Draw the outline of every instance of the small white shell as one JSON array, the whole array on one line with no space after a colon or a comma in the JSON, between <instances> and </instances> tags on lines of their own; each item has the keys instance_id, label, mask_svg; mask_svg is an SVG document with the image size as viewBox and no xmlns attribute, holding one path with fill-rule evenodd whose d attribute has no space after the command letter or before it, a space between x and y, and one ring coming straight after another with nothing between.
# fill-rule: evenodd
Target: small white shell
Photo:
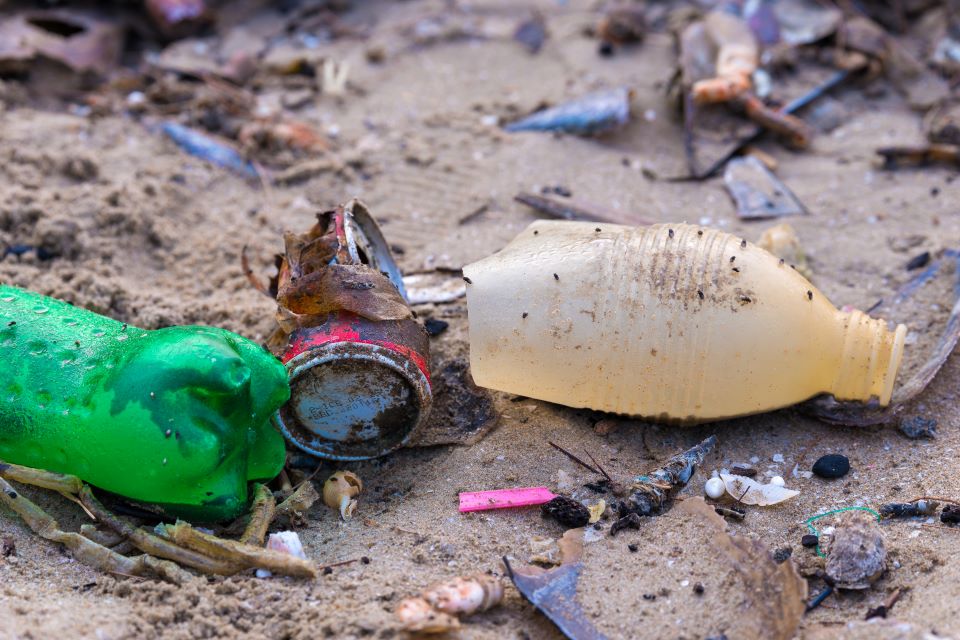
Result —
<instances>
[{"instance_id":1,"label":"small white shell","mask_svg":"<svg viewBox=\"0 0 960 640\"><path fill-rule=\"evenodd\" d=\"M444 583L435 584L423 593L423 598L439 611L452 614L470 614L486 610L498 604L503 599L503 584L499 578L486 574L477 574L469 577L458 577Z\"/></svg>"},{"instance_id":2,"label":"small white shell","mask_svg":"<svg viewBox=\"0 0 960 640\"><path fill-rule=\"evenodd\" d=\"M718 477L712 477L705 483L704 490L705 494L712 499L718 499L726 493L726 489L723 480Z\"/></svg>"},{"instance_id":3,"label":"small white shell","mask_svg":"<svg viewBox=\"0 0 960 640\"><path fill-rule=\"evenodd\" d=\"M775 484L761 484L747 477L725 474L721 474L720 477L724 484L726 491L734 498L747 505L769 506L790 499L800 493Z\"/></svg>"},{"instance_id":4,"label":"small white shell","mask_svg":"<svg viewBox=\"0 0 960 640\"><path fill-rule=\"evenodd\" d=\"M439 611L433 607L424 599L419 597L405 599L400 602L395 612L396 619L406 631L429 634L434 633L443 633L457 629L461 626L459 621L455 616Z\"/></svg>"},{"instance_id":5,"label":"small white shell","mask_svg":"<svg viewBox=\"0 0 960 640\"><path fill-rule=\"evenodd\" d=\"M785 485L785 481L783 477L779 476L775 476L770 479L770 484L782 487L786 486Z\"/></svg>"},{"instance_id":6,"label":"small white shell","mask_svg":"<svg viewBox=\"0 0 960 640\"><path fill-rule=\"evenodd\" d=\"M349 471L338 471L329 477L323 485L323 497L325 505L339 510L342 519L347 520L354 514L357 505L356 496L362 492L363 486L362 482L357 475Z\"/></svg>"},{"instance_id":7,"label":"small white shell","mask_svg":"<svg viewBox=\"0 0 960 640\"><path fill-rule=\"evenodd\" d=\"M296 531L281 531L283 532L271 533L265 548L286 553L298 558L307 559L300 539Z\"/></svg>"}]
</instances>

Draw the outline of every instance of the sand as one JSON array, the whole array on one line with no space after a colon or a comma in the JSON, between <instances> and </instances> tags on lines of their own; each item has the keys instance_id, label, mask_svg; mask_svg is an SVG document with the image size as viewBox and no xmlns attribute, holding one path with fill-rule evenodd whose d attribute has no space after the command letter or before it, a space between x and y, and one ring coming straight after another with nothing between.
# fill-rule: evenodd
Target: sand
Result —
<instances>
[{"instance_id":1,"label":"sand","mask_svg":"<svg viewBox=\"0 0 960 640\"><path fill-rule=\"evenodd\" d=\"M267 274L285 229L305 230L317 211L356 196L368 203L407 273L460 266L495 251L537 217L512 199L515 192L562 184L576 199L618 214L625 221L682 221L715 226L755 240L770 223L739 221L720 179L677 183L649 177L670 172L682 158L680 128L663 94L676 58L668 35L651 33L643 45L603 59L583 31L597 16L591 2L467 3L415 0L403 3L359 2L343 19L370 31L367 38L343 38L319 45L321 55L350 64L345 96L310 95L295 116L337 136L330 169L269 189L186 155L143 120L117 109L86 113L73 102L34 101L14 79L0 83L0 243L39 245L57 256L41 262L34 253L0 259L0 280L33 289L146 328L183 323L217 324L262 342L273 328L273 302L249 287L240 266L240 250L249 245L254 268ZM501 556L527 561L532 536L559 538L563 529L531 509L459 515L456 495L462 490L568 484L578 498L599 497L581 486L596 478L548 446L548 439L576 452L590 451L616 479L627 480L714 432L721 441L683 495L698 496L711 471L754 459L762 477L780 475L801 495L777 507L753 507L729 532L762 542L771 551L788 547L802 574L816 571L814 553L799 546L805 519L825 510L906 500L923 494L960 497L960 420L956 411L960 361L953 356L910 412L938 420L937 440L907 440L893 425L871 428L832 427L790 410L686 429L622 419L610 435L597 435L592 426L606 415L494 393L498 427L475 445L416 448L364 463L323 466L319 478L339 467L353 470L368 484L355 518L346 523L319 503L299 532L309 556L321 564L367 556L310 582L242 575L229 578L196 577L182 586L101 574L36 536L14 515L0 508L0 538L10 536L17 550L0 561L0 638L390 638L402 635L391 614L398 601L440 578L480 571L502 572ZM877 145L922 141L921 117L889 86L877 96L851 85L832 94L846 116L836 130L818 135L806 152L791 152L769 139L758 145L780 163L777 173L811 212L792 219L820 289L836 304L865 308L909 278L903 264L917 252L955 247L960 233L956 171L940 168L883 172L872 153ZM672 512L610 538L606 528L586 548L580 599L591 620L610 638L746 638L738 624L752 615L734 571L690 517ZM833 596L803 619L797 638L960 636L960 529L922 522L896 521L883 524L892 567L870 590ZM637 88L637 115L623 132L600 140L542 134L506 135L490 122L599 87L622 84ZM464 638L560 638L553 626L509 587L503 605L469 619L460 634ZM468 318L463 300L417 309L451 324L432 344L436 363L466 355ZM534 5L544 11L550 36L540 54L529 55L508 36ZM413 46L410 27L429 16L446 25L479 25L480 38L453 37ZM852 470L835 481L794 476L827 452L848 455ZM53 493L23 490L73 531L87 520L81 510ZM239 11L234 21L258 35L282 19L265 9ZM897 588L905 590L887 622L864 623L862 618ZM265 100L278 100L292 90L278 82L260 87ZM367 61L371 48L384 52L384 62ZM220 37L239 27L225 23ZM812 577L811 594L824 585Z\"/></svg>"}]
</instances>

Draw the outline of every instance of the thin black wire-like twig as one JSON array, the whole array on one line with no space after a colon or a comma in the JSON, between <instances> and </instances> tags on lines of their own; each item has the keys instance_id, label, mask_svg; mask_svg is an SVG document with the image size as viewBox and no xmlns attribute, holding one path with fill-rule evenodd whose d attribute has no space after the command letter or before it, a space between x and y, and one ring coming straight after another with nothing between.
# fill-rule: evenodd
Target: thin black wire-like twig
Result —
<instances>
[{"instance_id":1,"label":"thin black wire-like twig","mask_svg":"<svg viewBox=\"0 0 960 640\"><path fill-rule=\"evenodd\" d=\"M573 461L594 473L600 475L605 475L596 469L580 459L578 457L551 441L547 443L565 455Z\"/></svg>"},{"instance_id":2,"label":"thin black wire-like twig","mask_svg":"<svg viewBox=\"0 0 960 640\"><path fill-rule=\"evenodd\" d=\"M609 482L613 482L612 478L603 468L590 452L588 450L587 455L597 468L600 472Z\"/></svg>"}]
</instances>

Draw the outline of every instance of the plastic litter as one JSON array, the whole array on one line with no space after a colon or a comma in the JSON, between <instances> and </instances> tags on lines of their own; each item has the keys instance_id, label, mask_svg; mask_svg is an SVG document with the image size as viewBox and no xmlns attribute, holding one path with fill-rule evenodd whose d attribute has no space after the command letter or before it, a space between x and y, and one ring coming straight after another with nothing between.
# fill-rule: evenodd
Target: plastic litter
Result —
<instances>
[{"instance_id":1,"label":"plastic litter","mask_svg":"<svg viewBox=\"0 0 960 640\"><path fill-rule=\"evenodd\" d=\"M0 460L38 469L74 475L98 487L175 515L210 521L234 518L247 508L249 481L271 479L280 472L286 457L283 439L270 423L270 417L290 395L285 373L279 361L254 343L228 331L210 327L175 327L146 331L39 294L7 286L0 286L0 342L8 346L0 351L0 370L8 372L7 387L19 389L15 394L4 393L0 399Z\"/></svg>"},{"instance_id":2,"label":"plastic litter","mask_svg":"<svg viewBox=\"0 0 960 640\"><path fill-rule=\"evenodd\" d=\"M539 131L571 133L581 135L596 135L619 127L629 122L632 91L625 88L617 88L588 94L580 98L537 112L519 120L505 125L504 129L509 132Z\"/></svg>"},{"instance_id":3,"label":"plastic litter","mask_svg":"<svg viewBox=\"0 0 960 640\"><path fill-rule=\"evenodd\" d=\"M641 228L578 222L538 221L530 226L500 252L463 268L467 283L471 369L477 385L561 404L640 416L661 422L696 423L775 409L824 393L851 400L889 402L903 352L906 326L889 331L885 323L857 311L839 312L816 287L771 254L731 234L687 224L662 224Z\"/></svg>"},{"instance_id":4,"label":"plastic litter","mask_svg":"<svg viewBox=\"0 0 960 640\"><path fill-rule=\"evenodd\" d=\"M459 513L496 509L541 505L558 497L546 487L532 487L469 492L460 492L459 497Z\"/></svg>"}]
</instances>

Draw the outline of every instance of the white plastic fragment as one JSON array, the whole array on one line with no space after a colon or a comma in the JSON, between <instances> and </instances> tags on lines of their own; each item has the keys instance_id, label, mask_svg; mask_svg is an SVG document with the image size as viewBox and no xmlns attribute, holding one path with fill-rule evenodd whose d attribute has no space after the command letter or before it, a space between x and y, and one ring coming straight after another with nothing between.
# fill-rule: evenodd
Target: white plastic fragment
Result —
<instances>
[{"instance_id":1,"label":"white plastic fragment","mask_svg":"<svg viewBox=\"0 0 960 640\"><path fill-rule=\"evenodd\" d=\"M767 506L779 503L789 499L800 493L772 483L768 484L761 484L749 478L741 476L722 474L720 477L724 484L727 493L744 504L749 505Z\"/></svg>"},{"instance_id":2,"label":"white plastic fragment","mask_svg":"<svg viewBox=\"0 0 960 640\"><path fill-rule=\"evenodd\" d=\"M300 539L298 535L295 531L281 531L283 532L273 533L269 536L266 547L268 549L285 553L301 559L307 559Z\"/></svg>"}]
</instances>

